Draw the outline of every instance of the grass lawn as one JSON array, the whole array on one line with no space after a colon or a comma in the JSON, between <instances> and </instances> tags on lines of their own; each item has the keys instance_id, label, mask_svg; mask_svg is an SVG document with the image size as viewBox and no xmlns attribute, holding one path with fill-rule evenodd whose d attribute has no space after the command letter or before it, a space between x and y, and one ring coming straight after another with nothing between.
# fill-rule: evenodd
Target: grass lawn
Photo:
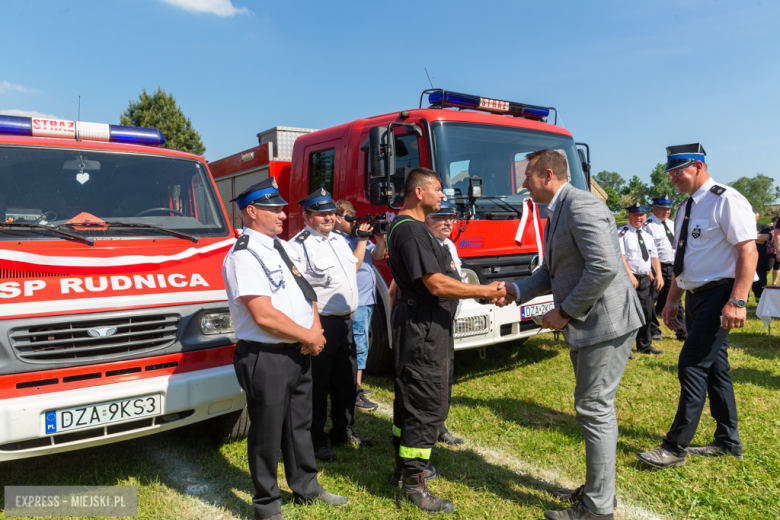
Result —
<instances>
[{"instance_id":1,"label":"grass lawn","mask_svg":"<svg viewBox=\"0 0 780 520\"><path fill-rule=\"evenodd\" d=\"M454 518L540 519L544 510L561 508L547 493L557 485L577 485L584 481L584 443L573 413L573 377L566 344L547 333L519 343L492 347L483 361L475 350L456 354L456 381L448 426L455 433L468 439L468 444L455 449L438 445L439 455L432 459L443 475L431 488L456 503ZM777 518L780 514L780 337L774 337L775 348L768 348L766 329L755 317L755 302L750 302L748 327L730 335L730 360L740 416L740 430L745 448L745 459L689 459L685 467L661 471L641 465L632 454L657 446L673 419L679 392L675 362L681 346L669 332L655 345L666 353L658 357L641 356L629 362L616 402L620 431L617 462L618 518L723 518L734 519ZM203 436L197 426L132 441L52 456L0 464L0 485L138 485L139 518L160 519L201 518L252 519L252 486L247 464L245 441L215 449ZM293 505L280 465L279 475L286 519L349 519L428 518L418 511L395 508L396 491L386 483L392 467L390 406L392 399L391 379L370 377L365 383L382 407L375 413L357 413L357 434L374 438L375 446L368 449L338 448L339 461L320 465L320 482L331 492L349 495L351 503L342 509ZM709 443L715 426L707 407L693 445Z\"/></svg>"}]
</instances>

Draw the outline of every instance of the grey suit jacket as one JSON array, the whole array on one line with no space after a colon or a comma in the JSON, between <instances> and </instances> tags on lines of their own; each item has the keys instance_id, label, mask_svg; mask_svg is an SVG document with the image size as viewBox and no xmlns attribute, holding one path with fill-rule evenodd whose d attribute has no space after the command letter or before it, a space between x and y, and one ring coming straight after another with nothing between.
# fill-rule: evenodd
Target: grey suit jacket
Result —
<instances>
[{"instance_id":1,"label":"grey suit jacket","mask_svg":"<svg viewBox=\"0 0 780 520\"><path fill-rule=\"evenodd\" d=\"M572 318L562 331L566 340L572 347L581 348L619 337L639 328L645 323L639 299L625 271L618 242L615 220L605 204L591 193L578 189L568 183L561 187L555 210L547 222L544 232L545 264L530 277L516 282L519 290L520 301L524 303L536 297L552 292L555 306L563 308Z\"/></svg>"}]
</instances>

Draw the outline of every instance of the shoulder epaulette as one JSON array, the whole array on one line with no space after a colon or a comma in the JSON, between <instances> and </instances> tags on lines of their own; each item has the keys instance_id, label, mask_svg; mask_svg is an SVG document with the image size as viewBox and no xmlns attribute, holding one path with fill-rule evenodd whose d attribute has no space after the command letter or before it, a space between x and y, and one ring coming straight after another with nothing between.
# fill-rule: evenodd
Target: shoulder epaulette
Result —
<instances>
[{"instance_id":1,"label":"shoulder epaulette","mask_svg":"<svg viewBox=\"0 0 780 520\"><path fill-rule=\"evenodd\" d=\"M718 185L714 185L709 191L721 197L726 190L726 188Z\"/></svg>"},{"instance_id":2,"label":"shoulder epaulette","mask_svg":"<svg viewBox=\"0 0 780 520\"><path fill-rule=\"evenodd\" d=\"M624 227L620 229L619 234L620 237L623 237L626 233L628 230L628 226L624 226Z\"/></svg>"},{"instance_id":3,"label":"shoulder epaulette","mask_svg":"<svg viewBox=\"0 0 780 520\"><path fill-rule=\"evenodd\" d=\"M234 250L234 251L238 251L242 250L247 249L249 243L250 237L246 234L245 234L238 238L235 245Z\"/></svg>"},{"instance_id":4,"label":"shoulder epaulette","mask_svg":"<svg viewBox=\"0 0 780 520\"><path fill-rule=\"evenodd\" d=\"M295 239L295 241L299 243L303 243L311 234L309 231L303 230Z\"/></svg>"},{"instance_id":5,"label":"shoulder epaulette","mask_svg":"<svg viewBox=\"0 0 780 520\"><path fill-rule=\"evenodd\" d=\"M653 222L652 217L648 218L647 218L645 223L647 224L650 223L654 223L654 220Z\"/></svg>"},{"instance_id":6,"label":"shoulder epaulette","mask_svg":"<svg viewBox=\"0 0 780 520\"><path fill-rule=\"evenodd\" d=\"M341 230L337 229L334 228L332 231L333 233L344 236L344 234Z\"/></svg>"}]
</instances>

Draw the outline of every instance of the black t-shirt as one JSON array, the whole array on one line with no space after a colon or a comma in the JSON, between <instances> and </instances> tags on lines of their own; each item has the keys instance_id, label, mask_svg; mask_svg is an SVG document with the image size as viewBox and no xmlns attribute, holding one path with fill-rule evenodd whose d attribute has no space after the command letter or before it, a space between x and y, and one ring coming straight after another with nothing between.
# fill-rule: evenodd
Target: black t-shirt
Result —
<instances>
[{"instance_id":1,"label":"black t-shirt","mask_svg":"<svg viewBox=\"0 0 780 520\"><path fill-rule=\"evenodd\" d=\"M452 259L447 248L440 245L432 235L425 224L413 218L405 216L399 216L392 224L387 243L388 253L387 263L398 288L404 296L419 299L430 303L452 301L447 299L440 299L432 295L423 282L422 277L428 274L442 273L456 280L460 281ZM441 268L434 247L438 247L444 261L444 272Z\"/></svg>"},{"instance_id":2,"label":"black t-shirt","mask_svg":"<svg viewBox=\"0 0 780 520\"><path fill-rule=\"evenodd\" d=\"M757 233L762 234L771 234L771 229L768 225L764 224L756 223ZM766 243L761 244L757 243L756 244L759 255L767 255L767 248Z\"/></svg>"}]
</instances>

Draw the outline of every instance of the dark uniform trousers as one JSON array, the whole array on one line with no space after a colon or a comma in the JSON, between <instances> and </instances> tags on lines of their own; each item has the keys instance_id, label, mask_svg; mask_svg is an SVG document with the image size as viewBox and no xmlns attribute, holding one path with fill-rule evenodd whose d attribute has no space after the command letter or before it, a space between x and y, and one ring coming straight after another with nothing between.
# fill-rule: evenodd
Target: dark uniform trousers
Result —
<instances>
[{"instance_id":1,"label":"dark uniform trousers","mask_svg":"<svg viewBox=\"0 0 780 520\"><path fill-rule=\"evenodd\" d=\"M763 253L759 253L756 270L758 280L752 283L752 287L755 298L759 300L767 283L768 267L768 259L770 255Z\"/></svg>"},{"instance_id":2,"label":"dark uniform trousers","mask_svg":"<svg viewBox=\"0 0 780 520\"><path fill-rule=\"evenodd\" d=\"M661 334L659 318L662 315L663 309L666 304L672 283L673 273L673 264L661 264L662 274L664 282L664 286L660 291L653 286L653 298L656 302L652 320L651 335ZM675 332L678 338L685 338L687 335L687 327L685 317L685 311L682 302L679 303L677 317L682 326L680 330Z\"/></svg>"},{"instance_id":3,"label":"dark uniform trousers","mask_svg":"<svg viewBox=\"0 0 780 520\"><path fill-rule=\"evenodd\" d=\"M450 350L450 365L448 381L448 395L447 416L451 406L452 394L452 389L454 382L454 338L453 340L452 347ZM440 434L450 433L444 422L441 428ZM445 419L446 422L446 416Z\"/></svg>"},{"instance_id":4,"label":"dark uniform trousers","mask_svg":"<svg viewBox=\"0 0 780 520\"><path fill-rule=\"evenodd\" d=\"M392 308L392 325L394 372L394 389L393 442L397 466L406 474L420 473L428 467L431 449L437 441L442 426L446 418L449 406L451 367L451 357L453 350L453 310L438 305L400 298L400 289Z\"/></svg>"},{"instance_id":5,"label":"dark uniform trousers","mask_svg":"<svg viewBox=\"0 0 780 520\"><path fill-rule=\"evenodd\" d=\"M652 345L652 337L651 332L652 318L654 314L652 292L654 285L651 281L649 276L645 275L640 278L640 275L635 275L638 281L638 285L636 289L643 311L645 324L639 329L636 340L637 350L642 351L649 349Z\"/></svg>"},{"instance_id":6,"label":"dark uniform trousers","mask_svg":"<svg viewBox=\"0 0 780 520\"><path fill-rule=\"evenodd\" d=\"M663 448L681 457L695 435L708 394L710 401L711 413L717 424L714 436L716 443L734 453L741 452L742 446L739 438L737 411L728 358L728 331L721 327L720 318L723 307L729 299L733 286L733 282L695 294L688 292L686 296L688 335L679 357L678 376L681 387L680 399L675 419L662 444Z\"/></svg>"},{"instance_id":7,"label":"dark uniform trousers","mask_svg":"<svg viewBox=\"0 0 780 520\"><path fill-rule=\"evenodd\" d=\"M353 336L352 321L349 317L320 316L322 326L326 343L319 355L312 358L313 385L312 398L312 417L311 438L315 450L328 444L328 438L333 443L346 443L352 435L352 428L354 424L355 402L355 393L357 373L356 347ZM329 396L330 395L332 428L329 432L325 432Z\"/></svg>"},{"instance_id":8,"label":"dark uniform trousers","mask_svg":"<svg viewBox=\"0 0 780 520\"><path fill-rule=\"evenodd\" d=\"M317 469L309 431L311 424L311 398L312 384L310 356L301 354L299 345L283 348L267 346L261 343L251 343L239 341L234 352L233 363L239 384L246 393L250 423L247 443L250 472L255 490L253 501L256 513L259 518L269 517L281 512L281 497L277 483L277 471L280 447L282 454L287 483L296 496L315 497L324 492L317 480Z\"/></svg>"}]
</instances>

